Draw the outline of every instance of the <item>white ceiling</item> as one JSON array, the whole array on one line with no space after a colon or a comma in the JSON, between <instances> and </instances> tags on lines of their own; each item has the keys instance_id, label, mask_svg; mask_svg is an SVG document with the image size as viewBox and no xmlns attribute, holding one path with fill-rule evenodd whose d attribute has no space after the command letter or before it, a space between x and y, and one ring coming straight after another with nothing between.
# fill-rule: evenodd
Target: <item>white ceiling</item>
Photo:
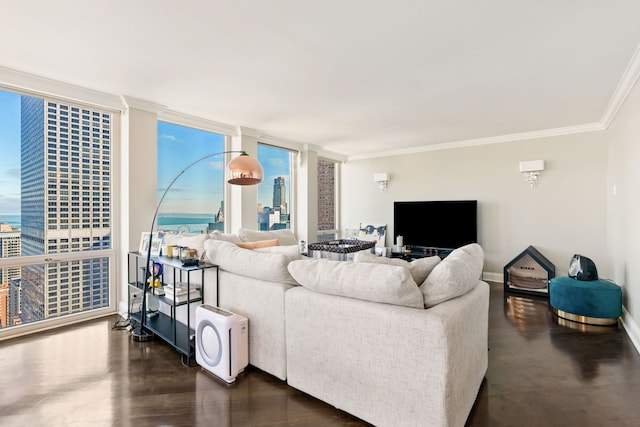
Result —
<instances>
[{"instance_id":1,"label":"white ceiling","mask_svg":"<svg viewBox=\"0 0 640 427\"><path fill-rule=\"evenodd\" d=\"M473 141L498 141L506 135L514 137L603 127L637 77L640 36L640 0L487 0L483 1L387 0L330 0L316 1L286 0L120 0L98 1L76 0L0 0L0 66L116 95L126 95L167 106L171 110L232 125L255 129L275 137L316 146L352 157Z\"/></svg>"}]
</instances>

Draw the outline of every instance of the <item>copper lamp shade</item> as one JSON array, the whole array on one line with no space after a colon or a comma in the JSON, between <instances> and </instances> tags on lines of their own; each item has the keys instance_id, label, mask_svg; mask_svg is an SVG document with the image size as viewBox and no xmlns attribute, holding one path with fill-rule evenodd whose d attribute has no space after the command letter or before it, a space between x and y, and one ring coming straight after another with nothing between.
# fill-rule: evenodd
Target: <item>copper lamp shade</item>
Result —
<instances>
[{"instance_id":1,"label":"copper lamp shade","mask_svg":"<svg viewBox=\"0 0 640 427\"><path fill-rule=\"evenodd\" d=\"M241 155L233 159L229 162L227 167L228 171L228 178L227 183L235 185L255 185L261 183L263 179L263 169L259 162L245 153L242 153Z\"/></svg>"}]
</instances>

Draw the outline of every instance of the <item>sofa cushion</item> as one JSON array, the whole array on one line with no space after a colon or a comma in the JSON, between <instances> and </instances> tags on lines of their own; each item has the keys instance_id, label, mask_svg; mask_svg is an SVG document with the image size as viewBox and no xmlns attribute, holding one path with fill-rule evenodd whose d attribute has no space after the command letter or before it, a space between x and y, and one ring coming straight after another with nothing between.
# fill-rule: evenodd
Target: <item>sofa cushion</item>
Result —
<instances>
[{"instance_id":1,"label":"sofa cushion","mask_svg":"<svg viewBox=\"0 0 640 427\"><path fill-rule=\"evenodd\" d=\"M241 240L245 242L274 239L278 239L280 245L291 245L298 244L297 240L293 232L288 229L277 230L259 231L242 228L238 230L238 235Z\"/></svg>"},{"instance_id":2,"label":"sofa cushion","mask_svg":"<svg viewBox=\"0 0 640 427\"><path fill-rule=\"evenodd\" d=\"M394 265L404 267L408 269L415 283L421 284L437 264L441 261L439 257L435 256L416 259L410 262L399 258L390 258L378 256L369 252L361 251L354 254L354 262L359 263L376 263Z\"/></svg>"},{"instance_id":3,"label":"sofa cushion","mask_svg":"<svg viewBox=\"0 0 640 427\"><path fill-rule=\"evenodd\" d=\"M288 267L291 274L298 283L307 288L317 292L359 299L363 300L419 308L423 308L424 303L422 294L406 268L392 265L367 263L356 263L323 259L292 261Z\"/></svg>"},{"instance_id":4,"label":"sofa cushion","mask_svg":"<svg viewBox=\"0 0 640 427\"><path fill-rule=\"evenodd\" d=\"M236 274L253 278L267 281L292 284L297 284L287 269L290 259L284 255L276 253L263 253L241 248L232 243L223 241L210 239L205 243L206 255L208 261L219 266L223 270Z\"/></svg>"},{"instance_id":5,"label":"sofa cushion","mask_svg":"<svg viewBox=\"0 0 640 427\"><path fill-rule=\"evenodd\" d=\"M209 235L212 239L219 240L227 241L233 243L237 243L242 241L237 234L228 234L222 233L217 230L212 231Z\"/></svg>"},{"instance_id":6,"label":"sofa cushion","mask_svg":"<svg viewBox=\"0 0 640 427\"><path fill-rule=\"evenodd\" d=\"M284 246L281 245L277 246L263 247L252 249L257 252L271 253L275 253L284 255L291 260L298 260L302 258L299 247L298 245L288 245Z\"/></svg>"},{"instance_id":7,"label":"sofa cushion","mask_svg":"<svg viewBox=\"0 0 640 427\"><path fill-rule=\"evenodd\" d=\"M273 239L269 240L264 240L249 242L239 242L235 243L238 247L246 249L252 249L269 247L278 246L279 242L278 239Z\"/></svg>"},{"instance_id":8,"label":"sofa cushion","mask_svg":"<svg viewBox=\"0 0 640 427\"><path fill-rule=\"evenodd\" d=\"M206 241L209 240L209 235L205 234L184 234L164 233L163 244L166 245L174 245L186 247L197 250L197 256L200 257L204 251L204 246Z\"/></svg>"},{"instance_id":9,"label":"sofa cushion","mask_svg":"<svg viewBox=\"0 0 640 427\"><path fill-rule=\"evenodd\" d=\"M480 279L482 273L484 260L484 254L480 245L473 243L454 250L448 256L435 266L424 282L420 285L420 289L424 297L424 303L427 308L464 294L469 291L477 284Z\"/></svg>"}]
</instances>

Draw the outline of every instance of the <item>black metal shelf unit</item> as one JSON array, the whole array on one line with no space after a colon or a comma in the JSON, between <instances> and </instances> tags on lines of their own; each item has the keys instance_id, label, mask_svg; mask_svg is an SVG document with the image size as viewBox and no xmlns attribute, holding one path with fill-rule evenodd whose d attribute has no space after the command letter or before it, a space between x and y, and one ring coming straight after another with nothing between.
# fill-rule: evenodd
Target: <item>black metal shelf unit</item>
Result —
<instances>
[{"instance_id":1,"label":"black metal shelf unit","mask_svg":"<svg viewBox=\"0 0 640 427\"><path fill-rule=\"evenodd\" d=\"M139 304L139 311L132 310L136 299L133 294L140 290L140 298L143 294L147 266L146 256L136 252L129 252L128 257L128 284L129 318L135 322L141 322L142 316L146 315L144 328L164 340L189 359L195 355L195 325L191 325L191 314L195 304L200 305L204 300L205 271L214 267L216 274L216 289L218 280L218 265L204 263L194 266L183 266L178 259L163 257L152 257L153 261L162 265L162 273L158 275L158 279L162 285L165 293L173 292L172 298L157 294L157 288L151 286L147 292L148 298L155 298L158 303L159 309L151 314L147 307L147 313L141 313L142 304ZM185 301L178 301L175 294L178 283L186 284L187 292ZM177 312L179 308L186 312L186 323L177 320ZM192 274L200 274L200 291L192 282ZM164 290L167 285L173 285L173 291Z\"/></svg>"}]
</instances>

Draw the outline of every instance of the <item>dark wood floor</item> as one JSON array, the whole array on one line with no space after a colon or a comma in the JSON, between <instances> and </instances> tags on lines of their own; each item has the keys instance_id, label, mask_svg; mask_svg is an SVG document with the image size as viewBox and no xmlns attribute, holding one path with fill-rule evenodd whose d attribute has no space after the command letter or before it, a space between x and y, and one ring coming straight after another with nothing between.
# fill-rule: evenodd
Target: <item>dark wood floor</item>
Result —
<instances>
[{"instance_id":1,"label":"dark wood floor","mask_svg":"<svg viewBox=\"0 0 640 427\"><path fill-rule=\"evenodd\" d=\"M160 341L145 343L131 342L127 331L111 329L117 318L112 317L0 343L0 425L5 426L281 426L362 426L366 423L289 387L284 382L250 367L234 385L228 386L195 367L185 367L174 350ZM615 327L582 327L577 324L561 323L550 313L547 300L503 295L500 284L492 284L489 336L489 369L467 424L473 426L640 426L640 357L623 330Z\"/></svg>"}]
</instances>

